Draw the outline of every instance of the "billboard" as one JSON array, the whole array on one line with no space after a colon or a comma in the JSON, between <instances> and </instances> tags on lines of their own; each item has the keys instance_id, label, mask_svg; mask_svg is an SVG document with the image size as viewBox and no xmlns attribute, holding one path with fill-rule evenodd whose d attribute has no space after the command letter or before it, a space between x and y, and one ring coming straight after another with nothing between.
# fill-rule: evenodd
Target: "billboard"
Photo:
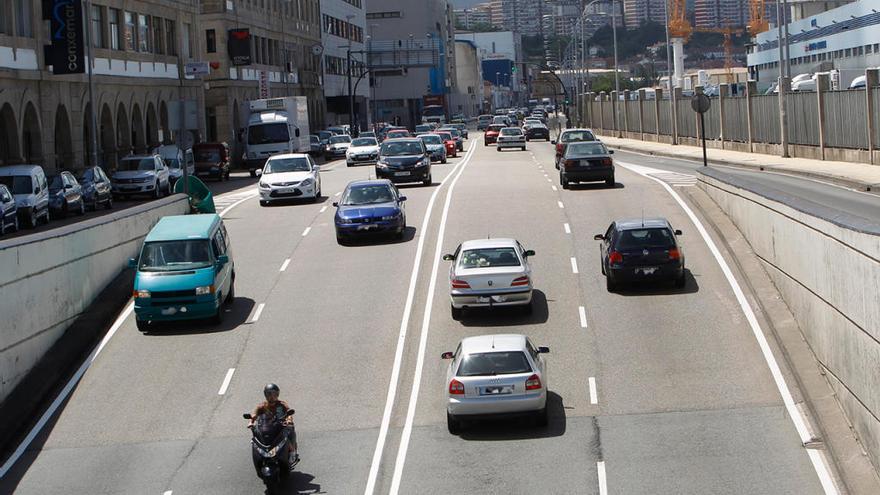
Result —
<instances>
[{"instance_id":1,"label":"billboard","mask_svg":"<svg viewBox=\"0 0 880 495\"><path fill-rule=\"evenodd\" d=\"M227 43L229 56L233 66L245 66L251 64L251 39L249 29L245 28L229 29Z\"/></svg>"},{"instance_id":2,"label":"billboard","mask_svg":"<svg viewBox=\"0 0 880 495\"><path fill-rule=\"evenodd\" d=\"M46 65L52 66L52 71L54 75L73 74L80 74L85 72L84 40L83 23L84 22L82 0L42 0L42 6L43 20L50 20L50 37L51 45L44 45L44 56Z\"/></svg>"}]
</instances>

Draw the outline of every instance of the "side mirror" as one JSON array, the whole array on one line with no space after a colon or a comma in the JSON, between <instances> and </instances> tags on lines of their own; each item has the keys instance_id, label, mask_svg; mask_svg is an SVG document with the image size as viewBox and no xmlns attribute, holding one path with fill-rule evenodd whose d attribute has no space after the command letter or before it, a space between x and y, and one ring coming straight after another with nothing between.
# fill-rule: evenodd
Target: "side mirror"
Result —
<instances>
[{"instance_id":1,"label":"side mirror","mask_svg":"<svg viewBox=\"0 0 880 495\"><path fill-rule=\"evenodd\" d=\"M523 254L524 257L530 257L535 255L535 251L533 250L525 250Z\"/></svg>"},{"instance_id":2,"label":"side mirror","mask_svg":"<svg viewBox=\"0 0 880 495\"><path fill-rule=\"evenodd\" d=\"M300 137L300 130L301 129L297 128L295 130L295 137Z\"/></svg>"},{"instance_id":3,"label":"side mirror","mask_svg":"<svg viewBox=\"0 0 880 495\"><path fill-rule=\"evenodd\" d=\"M675 230L674 233L677 236L681 236L683 234L681 230Z\"/></svg>"},{"instance_id":4,"label":"side mirror","mask_svg":"<svg viewBox=\"0 0 880 495\"><path fill-rule=\"evenodd\" d=\"M540 354L545 353L549 353L550 351L549 347L544 346L540 346L538 347L537 348L537 352Z\"/></svg>"},{"instance_id":5,"label":"side mirror","mask_svg":"<svg viewBox=\"0 0 880 495\"><path fill-rule=\"evenodd\" d=\"M609 152L608 150L609 154L613 154L616 152L613 150L609 150Z\"/></svg>"},{"instance_id":6,"label":"side mirror","mask_svg":"<svg viewBox=\"0 0 880 495\"><path fill-rule=\"evenodd\" d=\"M441 354L441 359L453 359L454 357L454 353L452 352L445 352Z\"/></svg>"},{"instance_id":7,"label":"side mirror","mask_svg":"<svg viewBox=\"0 0 880 495\"><path fill-rule=\"evenodd\" d=\"M66 189L64 190L72 189L74 186L70 184L66 184L64 188Z\"/></svg>"},{"instance_id":8,"label":"side mirror","mask_svg":"<svg viewBox=\"0 0 880 495\"><path fill-rule=\"evenodd\" d=\"M262 169L257 169L255 172L257 177L261 177L263 174L263 173Z\"/></svg>"},{"instance_id":9,"label":"side mirror","mask_svg":"<svg viewBox=\"0 0 880 495\"><path fill-rule=\"evenodd\" d=\"M41 188L38 187L34 188L33 194L35 194L35 195L40 193L40 189Z\"/></svg>"},{"instance_id":10,"label":"side mirror","mask_svg":"<svg viewBox=\"0 0 880 495\"><path fill-rule=\"evenodd\" d=\"M252 419L252 415L249 413L245 413L244 415L243 413L243 418L248 420Z\"/></svg>"},{"instance_id":11,"label":"side mirror","mask_svg":"<svg viewBox=\"0 0 880 495\"><path fill-rule=\"evenodd\" d=\"M451 254L446 254L441 258L445 261L452 261L454 260L454 256Z\"/></svg>"},{"instance_id":12,"label":"side mirror","mask_svg":"<svg viewBox=\"0 0 880 495\"><path fill-rule=\"evenodd\" d=\"M605 240L605 236L602 234L597 234L595 235L594 236L594 240L600 241Z\"/></svg>"},{"instance_id":13,"label":"side mirror","mask_svg":"<svg viewBox=\"0 0 880 495\"><path fill-rule=\"evenodd\" d=\"M295 414L295 410L294 409L290 409L286 412L285 416L291 416Z\"/></svg>"},{"instance_id":14,"label":"side mirror","mask_svg":"<svg viewBox=\"0 0 880 495\"><path fill-rule=\"evenodd\" d=\"M553 145L557 144L557 141L555 140L551 140L551 144Z\"/></svg>"},{"instance_id":15,"label":"side mirror","mask_svg":"<svg viewBox=\"0 0 880 495\"><path fill-rule=\"evenodd\" d=\"M400 202L403 202L407 200L407 197L405 196L400 196L399 199Z\"/></svg>"},{"instance_id":16,"label":"side mirror","mask_svg":"<svg viewBox=\"0 0 880 495\"><path fill-rule=\"evenodd\" d=\"M313 166L313 170L317 172L321 171L320 170L320 165L316 164Z\"/></svg>"},{"instance_id":17,"label":"side mirror","mask_svg":"<svg viewBox=\"0 0 880 495\"><path fill-rule=\"evenodd\" d=\"M129 258L127 264L128 267L131 268L136 268L137 266L137 259L135 258Z\"/></svg>"},{"instance_id":18,"label":"side mirror","mask_svg":"<svg viewBox=\"0 0 880 495\"><path fill-rule=\"evenodd\" d=\"M337 202L333 202L332 205L334 207L339 207L339 203Z\"/></svg>"},{"instance_id":19,"label":"side mirror","mask_svg":"<svg viewBox=\"0 0 880 495\"><path fill-rule=\"evenodd\" d=\"M229 263L229 259L228 255L222 254L224 255L219 255L217 258L217 264L221 266L225 265L225 264Z\"/></svg>"}]
</instances>

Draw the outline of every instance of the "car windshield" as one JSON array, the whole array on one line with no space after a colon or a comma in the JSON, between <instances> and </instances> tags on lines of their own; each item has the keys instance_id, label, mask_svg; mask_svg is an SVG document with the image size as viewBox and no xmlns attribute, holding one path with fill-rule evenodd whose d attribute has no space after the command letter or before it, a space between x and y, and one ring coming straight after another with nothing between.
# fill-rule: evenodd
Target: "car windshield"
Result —
<instances>
[{"instance_id":1,"label":"car windshield","mask_svg":"<svg viewBox=\"0 0 880 495\"><path fill-rule=\"evenodd\" d=\"M47 177L49 183L49 187L50 191L57 191L63 189L64 185L61 175L55 175Z\"/></svg>"},{"instance_id":2,"label":"car windshield","mask_svg":"<svg viewBox=\"0 0 880 495\"><path fill-rule=\"evenodd\" d=\"M477 353L469 354L464 356L458 369L457 376L467 377L468 376L486 376L525 373L531 372L532 369L524 353L520 351L510 351L508 352L495 352Z\"/></svg>"},{"instance_id":3,"label":"car windshield","mask_svg":"<svg viewBox=\"0 0 880 495\"><path fill-rule=\"evenodd\" d=\"M433 134L423 135L419 138L426 144L436 145L437 144L442 144L442 141L439 135Z\"/></svg>"},{"instance_id":4,"label":"car windshield","mask_svg":"<svg viewBox=\"0 0 880 495\"><path fill-rule=\"evenodd\" d=\"M623 230L620 234L616 244L617 249L624 249L658 247L665 248L674 247L674 237L671 231L665 228L646 228L642 229Z\"/></svg>"},{"instance_id":5,"label":"car windshield","mask_svg":"<svg viewBox=\"0 0 880 495\"><path fill-rule=\"evenodd\" d=\"M329 140L329 138L333 135L331 132L327 131L319 131L318 135L321 140Z\"/></svg>"},{"instance_id":6,"label":"car windshield","mask_svg":"<svg viewBox=\"0 0 880 495\"><path fill-rule=\"evenodd\" d=\"M398 130L394 130L396 131L389 131L387 135L389 138L398 137L404 137L408 136L408 131Z\"/></svg>"},{"instance_id":7,"label":"car windshield","mask_svg":"<svg viewBox=\"0 0 880 495\"><path fill-rule=\"evenodd\" d=\"M309 172L311 169L308 159L303 157L297 157L295 158L278 158L267 161L264 169L263 174L281 173L290 172Z\"/></svg>"},{"instance_id":8,"label":"car windshield","mask_svg":"<svg viewBox=\"0 0 880 495\"><path fill-rule=\"evenodd\" d=\"M352 142L350 136L344 135L337 135L339 136L334 136L330 138L329 142L331 144L348 143Z\"/></svg>"},{"instance_id":9,"label":"car windshield","mask_svg":"<svg viewBox=\"0 0 880 495\"><path fill-rule=\"evenodd\" d=\"M28 176L0 176L0 184L4 184L10 189L13 194L29 194L33 192L31 182L31 178Z\"/></svg>"},{"instance_id":10,"label":"car windshield","mask_svg":"<svg viewBox=\"0 0 880 495\"><path fill-rule=\"evenodd\" d=\"M484 248L465 250L461 256L460 267L465 268L509 267L522 266L514 248L510 247L501 247L499 248Z\"/></svg>"},{"instance_id":11,"label":"car windshield","mask_svg":"<svg viewBox=\"0 0 880 495\"><path fill-rule=\"evenodd\" d=\"M376 185L352 187L345 194L341 202L342 205L362 205L369 204L386 203L394 201L394 195L389 185Z\"/></svg>"},{"instance_id":12,"label":"car windshield","mask_svg":"<svg viewBox=\"0 0 880 495\"><path fill-rule=\"evenodd\" d=\"M145 244L140 258L139 271L165 271L188 270L212 266L211 252L208 240L201 239L199 240L183 240L150 242Z\"/></svg>"},{"instance_id":13,"label":"car windshield","mask_svg":"<svg viewBox=\"0 0 880 495\"><path fill-rule=\"evenodd\" d=\"M351 146L355 147L378 146L378 142L373 138L359 138L351 141Z\"/></svg>"},{"instance_id":14,"label":"car windshield","mask_svg":"<svg viewBox=\"0 0 880 495\"><path fill-rule=\"evenodd\" d=\"M402 141L398 142L389 142L383 144L381 154L384 156L397 156L418 155L423 153L421 143L416 141Z\"/></svg>"},{"instance_id":15,"label":"car windshield","mask_svg":"<svg viewBox=\"0 0 880 495\"><path fill-rule=\"evenodd\" d=\"M523 134L521 130L517 128L506 128L501 130L501 135L508 136L512 136L519 135Z\"/></svg>"},{"instance_id":16,"label":"car windshield","mask_svg":"<svg viewBox=\"0 0 880 495\"><path fill-rule=\"evenodd\" d=\"M375 138L375 132L369 131L367 132L362 132L360 133L360 137L365 138Z\"/></svg>"},{"instance_id":17,"label":"car windshield","mask_svg":"<svg viewBox=\"0 0 880 495\"><path fill-rule=\"evenodd\" d=\"M428 125L418 125L414 128L416 132L427 132L431 130L432 130L432 126Z\"/></svg>"},{"instance_id":18,"label":"car windshield","mask_svg":"<svg viewBox=\"0 0 880 495\"><path fill-rule=\"evenodd\" d=\"M446 132L441 132L443 133L437 133L438 136L441 137L442 140L453 140L452 136L450 133Z\"/></svg>"},{"instance_id":19,"label":"car windshield","mask_svg":"<svg viewBox=\"0 0 880 495\"><path fill-rule=\"evenodd\" d=\"M560 141L564 143L578 141L594 141L595 139L594 135L589 131L569 131L562 134Z\"/></svg>"},{"instance_id":20,"label":"car windshield","mask_svg":"<svg viewBox=\"0 0 880 495\"><path fill-rule=\"evenodd\" d=\"M248 144L255 145L284 142L289 141L289 135L287 123L273 123L251 126L248 130Z\"/></svg>"},{"instance_id":21,"label":"car windshield","mask_svg":"<svg viewBox=\"0 0 880 495\"><path fill-rule=\"evenodd\" d=\"M490 125L487 130L487 131L491 131L498 132L505 126L499 125Z\"/></svg>"},{"instance_id":22,"label":"car windshield","mask_svg":"<svg viewBox=\"0 0 880 495\"><path fill-rule=\"evenodd\" d=\"M121 161L118 167L118 170L125 171L147 171L155 169L155 163L152 157L136 159L125 159Z\"/></svg>"},{"instance_id":23,"label":"car windshield","mask_svg":"<svg viewBox=\"0 0 880 495\"><path fill-rule=\"evenodd\" d=\"M604 155L608 153L604 145L596 142L577 142L569 145L566 150L566 157L581 156Z\"/></svg>"},{"instance_id":24,"label":"car windshield","mask_svg":"<svg viewBox=\"0 0 880 495\"><path fill-rule=\"evenodd\" d=\"M217 162L221 160L220 150L206 149L199 149L194 151L194 157L196 161L201 162Z\"/></svg>"}]
</instances>

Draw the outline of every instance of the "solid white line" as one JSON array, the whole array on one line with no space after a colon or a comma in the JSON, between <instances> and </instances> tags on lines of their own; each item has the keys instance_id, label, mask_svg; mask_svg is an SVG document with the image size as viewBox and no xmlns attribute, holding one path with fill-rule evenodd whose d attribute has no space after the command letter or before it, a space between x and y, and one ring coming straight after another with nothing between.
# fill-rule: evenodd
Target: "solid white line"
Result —
<instances>
[{"instance_id":1,"label":"solid white line","mask_svg":"<svg viewBox=\"0 0 880 495\"><path fill-rule=\"evenodd\" d=\"M589 387L589 391L590 403L594 405L598 403L596 384L595 377L588 377Z\"/></svg>"},{"instance_id":2,"label":"solid white line","mask_svg":"<svg viewBox=\"0 0 880 495\"><path fill-rule=\"evenodd\" d=\"M599 495L607 495L607 482L605 466L605 461L597 461L597 468L599 491Z\"/></svg>"},{"instance_id":3,"label":"solid white line","mask_svg":"<svg viewBox=\"0 0 880 495\"><path fill-rule=\"evenodd\" d=\"M163 495L172 495L173 492L170 490L163 492Z\"/></svg>"},{"instance_id":4,"label":"solid white line","mask_svg":"<svg viewBox=\"0 0 880 495\"><path fill-rule=\"evenodd\" d=\"M287 268L291 260L288 258L289 259L285 259L285 260L280 268L279 272L284 272Z\"/></svg>"},{"instance_id":5,"label":"solid white line","mask_svg":"<svg viewBox=\"0 0 880 495\"><path fill-rule=\"evenodd\" d=\"M553 191L558 191L558 190L557 186L553 185L551 187Z\"/></svg>"},{"instance_id":6,"label":"solid white line","mask_svg":"<svg viewBox=\"0 0 880 495\"><path fill-rule=\"evenodd\" d=\"M396 395L403 356L403 350L417 282L428 227L436 198L443 185L441 182L440 187L435 188L430 198L421 229L415 257L413 263L409 287L400 326L396 350L380 429L365 490L365 495L372 495L374 491L382 456L390 425L391 416ZM454 174L459 167L463 167L474 153L477 147L473 145L468 151L463 160L459 161L452 170L450 174Z\"/></svg>"},{"instance_id":7,"label":"solid white line","mask_svg":"<svg viewBox=\"0 0 880 495\"><path fill-rule=\"evenodd\" d=\"M397 495L399 491L406 457L413 426L422 376L434 297L447 221L453 191L465 168L464 165L456 174L447 190L442 215L440 220L433 265L424 310L417 360L413 377L413 382L405 424L402 432L391 485L390 495Z\"/></svg>"},{"instance_id":8,"label":"solid white line","mask_svg":"<svg viewBox=\"0 0 880 495\"><path fill-rule=\"evenodd\" d=\"M302 236L304 237L308 235L311 229L311 226L309 226L303 231Z\"/></svg>"},{"instance_id":9,"label":"solid white line","mask_svg":"<svg viewBox=\"0 0 880 495\"><path fill-rule=\"evenodd\" d=\"M558 207L562 209L563 207L564 209L564 204L560 201L557 201Z\"/></svg>"},{"instance_id":10,"label":"solid white line","mask_svg":"<svg viewBox=\"0 0 880 495\"><path fill-rule=\"evenodd\" d=\"M255 313L250 321L250 323L254 323L258 321L265 306L265 303L260 303L257 308Z\"/></svg>"},{"instance_id":11,"label":"solid white line","mask_svg":"<svg viewBox=\"0 0 880 495\"><path fill-rule=\"evenodd\" d=\"M570 257L572 273L577 274L579 273L577 263L577 261L575 257Z\"/></svg>"},{"instance_id":12,"label":"solid white line","mask_svg":"<svg viewBox=\"0 0 880 495\"><path fill-rule=\"evenodd\" d=\"M744 293L726 261L702 224L692 210L670 186L661 180L648 175L648 170L656 170L641 166L617 162L622 166L654 181L661 185L675 200L685 212L697 229L728 281L758 343L788 413L803 444L813 439L809 431L805 419L796 405L779 366L753 310L748 302ZM805 449L811 461L826 494L837 494L838 492L827 467L819 452L815 449Z\"/></svg>"},{"instance_id":13,"label":"solid white line","mask_svg":"<svg viewBox=\"0 0 880 495\"><path fill-rule=\"evenodd\" d=\"M328 207L326 205L324 206L320 209L319 213L322 213L326 211Z\"/></svg>"},{"instance_id":14,"label":"solid white line","mask_svg":"<svg viewBox=\"0 0 880 495\"><path fill-rule=\"evenodd\" d=\"M587 328L588 326L585 308L584 306L579 306L579 314L580 326L583 328Z\"/></svg>"},{"instance_id":15,"label":"solid white line","mask_svg":"<svg viewBox=\"0 0 880 495\"><path fill-rule=\"evenodd\" d=\"M254 197L258 196L258 193L254 193L233 203L224 209L219 213L219 216L223 217L230 211L237 206L242 203Z\"/></svg>"},{"instance_id":16,"label":"solid white line","mask_svg":"<svg viewBox=\"0 0 880 495\"><path fill-rule=\"evenodd\" d=\"M40 418L21 443L0 468L0 479L2 479L23 454L35 438L61 405L67 398L75 386L106 345L133 311L134 305L132 300L124 309L113 324L108 332L77 370Z\"/></svg>"},{"instance_id":17,"label":"solid white line","mask_svg":"<svg viewBox=\"0 0 880 495\"><path fill-rule=\"evenodd\" d=\"M227 372L219 390L217 395L224 395L226 392L231 381L233 375L235 371L235 368L230 368Z\"/></svg>"},{"instance_id":18,"label":"solid white line","mask_svg":"<svg viewBox=\"0 0 880 495\"><path fill-rule=\"evenodd\" d=\"M570 226L568 223L564 223L564 229L566 234L571 234L571 231Z\"/></svg>"}]
</instances>

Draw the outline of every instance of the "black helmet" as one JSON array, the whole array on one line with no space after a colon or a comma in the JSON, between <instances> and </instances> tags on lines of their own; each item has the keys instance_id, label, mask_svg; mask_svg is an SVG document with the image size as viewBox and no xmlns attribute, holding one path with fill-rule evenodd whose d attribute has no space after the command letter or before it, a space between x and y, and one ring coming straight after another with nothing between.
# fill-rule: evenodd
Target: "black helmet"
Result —
<instances>
[{"instance_id":1,"label":"black helmet","mask_svg":"<svg viewBox=\"0 0 880 495\"><path fill-rule=\"evenodd\" d=\"M276 384L272 383L268 383L264 388L264 395L267 399L268 397L270 392L274 392L276 395L281 393L280 392L280 388Z\"/></svg>"}]
</instances>

